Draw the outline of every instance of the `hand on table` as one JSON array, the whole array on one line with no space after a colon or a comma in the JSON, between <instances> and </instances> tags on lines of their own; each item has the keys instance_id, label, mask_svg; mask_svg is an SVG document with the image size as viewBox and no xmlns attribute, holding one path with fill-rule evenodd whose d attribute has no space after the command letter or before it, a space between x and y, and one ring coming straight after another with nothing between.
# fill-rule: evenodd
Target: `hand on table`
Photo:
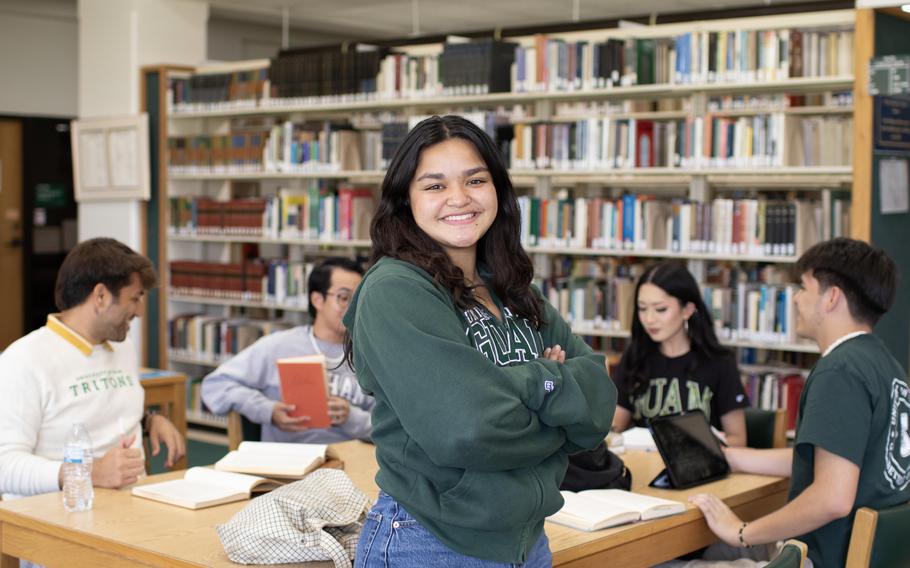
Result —
<instances>
[{"instance_id":1,"label":"hand on table","mask_svg":"<svg viewBox=\"0 0 910 568\"><path fill-rule=\"evenodd\" d=\"M714 495L701 493L690 497L688 501L698 507L702 512L710 529L724 542L735 547L740 547L739 531L743 521L722 501Z\"/></svg>"}]
</instances>

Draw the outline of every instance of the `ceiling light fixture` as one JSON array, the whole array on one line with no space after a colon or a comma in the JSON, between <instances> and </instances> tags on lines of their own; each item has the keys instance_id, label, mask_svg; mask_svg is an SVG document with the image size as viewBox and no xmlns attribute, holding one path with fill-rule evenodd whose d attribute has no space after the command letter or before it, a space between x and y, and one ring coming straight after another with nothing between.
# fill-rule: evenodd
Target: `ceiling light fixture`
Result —
<instances>
[{"instance_id":1,"label":"ceiling light fixture","mask_svg":"<svg viewBox=\"0 0 910 568\"><path fill-rule=\"evenodd\" d=\"M901 7L901 9L903 12L910 13L910 4L902 4Z\"/></svg>"},{"instance_id":2,"label":"ceiling light fixture","mask_svg":"<svg viewBox=\"0 0 910 568\"><path fill-rule=\"evenodd\" d=\"M421 35L420 29L420 25L419 8L418 0L412 0L411 3L412 27L412 30L410 34L411 37L417 37Z\"/></svg>"},{"instance_id":3,"label":"ceiling light fixture","mask_svg":"<svg viewBox=\"0 0 910 568\"><path fill-rule=\"evenodd\" d=\"M286 5L282 7L282 39L281 41L282 49L289 49L289 39L290 17L290 7Z\"/></svg>"}]
</instances>

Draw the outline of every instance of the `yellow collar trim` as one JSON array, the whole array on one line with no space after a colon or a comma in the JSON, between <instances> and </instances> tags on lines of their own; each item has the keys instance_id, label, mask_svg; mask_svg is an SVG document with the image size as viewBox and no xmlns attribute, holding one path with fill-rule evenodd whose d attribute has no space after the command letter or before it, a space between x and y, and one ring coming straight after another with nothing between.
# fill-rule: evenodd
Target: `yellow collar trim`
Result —
<instances>
[{"instance_id":1,"label":"yellow collar trim","mask_svg":"<svg viewBox=\"0 0 910 568\"><path fill-rule=\"evenodd\" d=\"M60 336L75 347L85 355L90 356L93 350L93 345L74 330L65 325L58 317L59 314L49 314L47 320L46 327ZM105 349L112 351L113 349L109 342L105 340L102 344Z\"/></svg>"}]
</instances>

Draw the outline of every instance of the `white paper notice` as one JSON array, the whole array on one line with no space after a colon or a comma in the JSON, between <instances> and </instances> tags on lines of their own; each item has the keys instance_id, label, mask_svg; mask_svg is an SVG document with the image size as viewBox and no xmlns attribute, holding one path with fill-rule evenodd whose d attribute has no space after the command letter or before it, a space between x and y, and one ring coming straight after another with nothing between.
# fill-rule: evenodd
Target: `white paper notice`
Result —
<instances>
[{"instance_id":1,"label":"white paper notice","mask_svg":"<svg viewBox=\"0 0 910 568\"><path fill-rule=\"evenodd\" d=\"M78 149L81 184L84 188L108 188L108 168L105 135L102 130L80 132Z\"/></svg>"},{"instance_id":2,"label":"white paper notice","mask_svg":"<svg viewBox=\"0 0 910 568\"><path fill-rule=\"evenodd\" d=\"M910 190L908 186L910 182L910 173L907 160L899 158L888 158L879 160L879 179L881 210L881 214L894 214L910 212Z\"/></svg>"},{"instance_id":3,"label":"white paper notice","mask_svg":"<svg viewBox=\"0 0 910 568\"><path fill-rule=\"evenodd\" d=\"M122 129L112 129L109 133L110 164L111 174L111 185L115 187L133 187L139 185L139 165L137 160L138 144L138 131L134 128L126 128Z\"/></svg>"}]
</instances>

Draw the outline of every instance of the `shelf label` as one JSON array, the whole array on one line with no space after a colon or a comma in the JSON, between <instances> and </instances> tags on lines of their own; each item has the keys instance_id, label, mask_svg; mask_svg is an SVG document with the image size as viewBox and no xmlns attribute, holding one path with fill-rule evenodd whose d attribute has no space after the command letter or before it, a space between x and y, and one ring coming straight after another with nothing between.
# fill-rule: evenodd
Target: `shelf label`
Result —
<instances>
[{"instance_id":1,"label":"shelf label","mask_svg":"<svg viewBox=\"0 0 910 568\"><path fill-rule=\"evenodd\" d=\"M876 96L875 100L874 141L874 150L897 152L910 152L910 97Z\"/></svg>"},{"instance_id":2,"label":"shelf label","mask_svg":"<svg viewBox=\"0 0 910 568\"><path fill-rule=\"evenodd\" d=\"M869 65L869 94L874 95L897 95L910 93L910 57L889 55L871 59Z\"/></svg>"}]
</instances>

